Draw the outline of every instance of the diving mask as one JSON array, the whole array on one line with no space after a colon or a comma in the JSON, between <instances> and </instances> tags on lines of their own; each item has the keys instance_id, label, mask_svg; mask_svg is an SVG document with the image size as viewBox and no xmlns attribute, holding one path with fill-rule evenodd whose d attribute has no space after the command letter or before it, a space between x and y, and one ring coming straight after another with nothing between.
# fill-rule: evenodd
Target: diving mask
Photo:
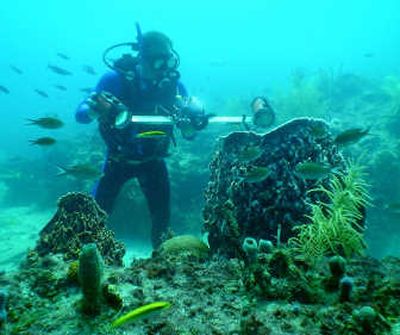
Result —
<instances>
[{"instance_id":1,"label":"diving mask","mask_svg":"<svg viewBox=\"0 0 400 335\"><path fill-rule=\"evenodd\" d=\"M161 56L155 57L149 60L150 65L153 69L157 71L164 70L174 70L178 68L179 64L179 58L175 52L171 52L170 54Z\"/></svg>"}]
</instances>

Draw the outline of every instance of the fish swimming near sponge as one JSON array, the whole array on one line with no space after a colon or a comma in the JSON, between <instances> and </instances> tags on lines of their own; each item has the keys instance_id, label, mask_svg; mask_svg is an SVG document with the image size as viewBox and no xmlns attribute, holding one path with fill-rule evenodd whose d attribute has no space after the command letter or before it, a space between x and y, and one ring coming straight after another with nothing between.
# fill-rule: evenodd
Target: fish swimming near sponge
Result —
<instances>
[{"instance_id":1,"label":"fish swimming near sponge","mask_svg":"<svg viewBox=\"0 0 400 335\"><path fill-rule=\"evenodd\" d=\"M336 172L337 169L328 165L325 163L306 161L307 162L302 162L297 164L295 168L295 172L300 176L305 179L317 180L326 177L329 173L334 172Z\"/></svg>"},{"instance_id":2,"label":"fish swimming near sponge","mask_svg":"<svg viewBox=\"0 0 400 335\"><path fill-rule=\"evenodd\" d=\"M264 166L250 166L246 171L242 172L240 176L240 180L246 183L258 183L262 182L269 176L271 171L268 167Z\"/></svg>"},{"instance_id":3,"label":"fish swimming near sponge","mask_svg":"<svg viewBox=\"0 0 400 335\"><path fill-rule=\"evenodd\" d=\"M348 129L342 132L335 137L334 142L337 145L341 146L345 146L356 143L370 133L371 126L367 128L363 129L364 128L354 128Z\"/></svg>"},{"instance_id":4,"label":"fish swimming near sponge","mask_svg":"<svg viewBox=\"0 0 400 335\"><path fill-rule=\"evenodd\" d=\"M263 154L263 151L261 147L257 145L249 145L251 146L246 146L246 147L239 150L235 155L236 159L240 162L244 162L244 163L256 160L257 159Z\"/></svg>"}]
</instances>

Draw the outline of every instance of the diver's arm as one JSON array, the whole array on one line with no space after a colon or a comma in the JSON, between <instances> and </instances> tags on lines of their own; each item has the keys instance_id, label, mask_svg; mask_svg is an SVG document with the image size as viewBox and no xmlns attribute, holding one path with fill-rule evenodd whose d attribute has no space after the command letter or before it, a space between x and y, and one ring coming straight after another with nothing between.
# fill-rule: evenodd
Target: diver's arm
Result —
<instances>
[{"instance_id":1,"label":"diver's arm","mask_svg":"<svg viewBox=\"0 0 400 335\"><path fill-rule=\"evenodd\" d=\"M93 102L93 97L102 92L107 92L118 98L122 95L122 83L121 76L115 72L111 72L104 75L100 80L95 89L90 96L80 103L75 113L75 118L77 122L87 124L94 120L98 115L98 111L92 108Z\"/></svg>"}]
</instances>

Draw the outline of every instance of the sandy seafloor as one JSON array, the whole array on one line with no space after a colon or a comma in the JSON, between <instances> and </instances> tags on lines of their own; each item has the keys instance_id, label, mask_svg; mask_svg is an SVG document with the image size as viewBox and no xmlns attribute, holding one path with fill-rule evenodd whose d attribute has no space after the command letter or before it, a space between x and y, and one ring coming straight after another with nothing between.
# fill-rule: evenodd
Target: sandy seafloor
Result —
<instances>
[{"instance_id":1,"label":"sandy seafloor","mask_svg":"<svg viewBox=\"0 0 400 335\"><path fill-rule=\"evenodd\" d=\"M55 212L50 210L39 210L33 206L28 206L24 207L16 207L2 208L0 211L0 271L12 271L17 270L20 263L26 256L28 250L34 247L39 237L39 232L51 219ZM127 249L124 259L124 263L127 267L134 258L146 258L151 256L151 247L150 243L136 240L123 240Z\"/></svg>"},{"instance_id":2,"label":"sandy seafloor","mask_svg":"<svg viewBox=\"0 0 400 335\"><path fill-rule=\"evenodd\" d=\"M40 231L52 217L54 213L50 211L39 211L33 206L29 206L25 207L16 207L2 208L0 212L0 269L3 271L7 271L16 270L19 264L24 258L28 249L34 247Z\"/></svg>"}]
</instances>

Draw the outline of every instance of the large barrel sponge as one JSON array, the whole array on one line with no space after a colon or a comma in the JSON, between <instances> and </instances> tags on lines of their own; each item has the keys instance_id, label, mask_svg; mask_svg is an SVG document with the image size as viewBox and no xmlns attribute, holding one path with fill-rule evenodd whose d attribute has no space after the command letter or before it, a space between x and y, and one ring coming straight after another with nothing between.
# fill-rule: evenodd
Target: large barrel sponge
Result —
<instances>
[{"instance_id":1,"label":"large barrel sponge","mask_svg":"<svg viewBox=\"0 0 400 335\"><path fill-rule=\"evenodd\" d=\"M293 227L304 222L305 216L310 214L310 202L314 203L325 196L320 192L308 192L319 184L328 184L329 178L318 180L304 179L295 172L297 164L306 161L320 162L341 169L345 168L344 160L333 140L328 124L322 120L306 118L292 120L264 134L245 131L232 133L222 138L210 164L211 176L205 193L206 203L203 211L204 221L203 231L208 233L209 243L212 251L231 257L243 256L242 243L246 237L250 237L278 242L284 242L294 235ZM260 167L261 172L268 170L267 178L255 182L247 182L239 176L254 168ZM254 147L260 148L262 152L252 160L242 161L240 153Z\"/></svg>"}]
</instances>

